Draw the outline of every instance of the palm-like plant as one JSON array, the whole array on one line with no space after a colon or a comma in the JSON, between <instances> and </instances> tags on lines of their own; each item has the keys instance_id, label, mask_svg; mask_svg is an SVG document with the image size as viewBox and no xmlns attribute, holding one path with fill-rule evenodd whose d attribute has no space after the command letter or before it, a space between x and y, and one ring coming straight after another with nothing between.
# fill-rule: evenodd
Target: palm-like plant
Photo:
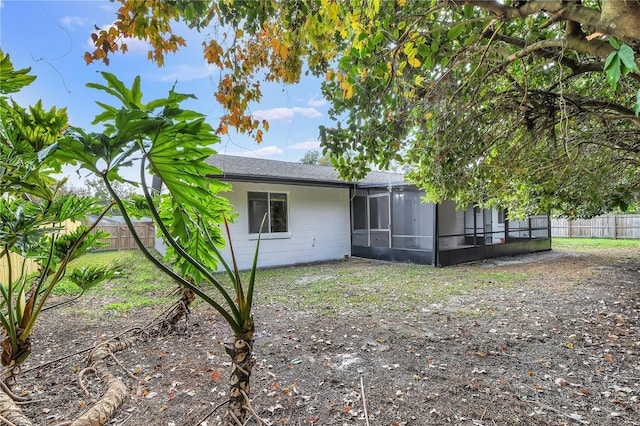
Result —
<instances>
[{"instance_id":1,"label":"palm-like plant","mask_svg":"<svg viewBox=\"0 0 640 426\"><path fill-rule=\"evenodd\" d=\"M64 275L69 262L87 250L97 246L104 233L91 233L93 228L109 209L96 210L95 199L58 194L63 183L52 176L60 170L58 161L51 158L52 150L67 125L67 116L64 109L44 110L40 102L28 109L22 108L8 97L33 81L35 77L28 75L29 69L14 70L8 55L0 50L0 69L2 77L0 91L0 259L8 271L0 283L0 323L5 333L0 357L3 365L10 367L4 383L11 389L21 364L31 353L31 336L37 321L54 287ZM17 424L30 424L27 419L14 416L21 416L2 394L0 408L0 415L6 418L4 408L9 410L9 420ZM98 219L91 227L83 226L67 233L64 224L84 219L88 213L98 213Z\"/></svg>"},{"instance_id":2,"label":"palm-like plant","mask_svg":"<svg viewBox=\"0 0 640 426\"><path fill-rule=\"evenodd\" d=\"M246 403L253 360L252 352L254 331L254 323L251 315L258 247L247 285L243 285L234 257L229 265L219 252L224 245L221 227L232 214L230 203L218 194L230 188L213 177L221 172L204 161L215 152L210 146L220 140L203 115L180 107L180 103L194 96L170 91L168 97L143 104L139 76L129 89L112 74L102 73L107 84L88 84L120 100L120 108L98 102L104 111L94 119L94 124L103 124L104 130L100 133L88 133L73 127L60 142L61 149L54 154L62 161L76 164L94 173L104 181L143 253L159 268L182 286L193 292L216 310L230 326L234 334L234 341L225 348L232 360L231 389L227 420L235 422L234 418L243 423L246 416ZM175 267L169 266L145 248L136 234L130 218L136 209L121 200L113 188L113 182L123 181L122 168L133 164L135 159L139 161L140 177L139 182L129 182L141 188L145 201L144 206L154 218L159 231L168 246L167 258ZM152 193L146 181L146 171L163 181L166 190L164 194ZM214 273L220 264L225 270L231 285L224 285ZM203 290L203 283L211 284L216 290L213 294Z\"/></svg>"}]
</instances>

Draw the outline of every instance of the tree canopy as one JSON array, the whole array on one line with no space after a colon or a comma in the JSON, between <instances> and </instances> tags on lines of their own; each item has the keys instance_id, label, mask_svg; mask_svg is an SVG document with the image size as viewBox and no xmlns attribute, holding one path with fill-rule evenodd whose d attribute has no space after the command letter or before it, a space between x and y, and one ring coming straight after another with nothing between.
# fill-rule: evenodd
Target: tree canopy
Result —
<instances>
[{"instance_id":1,"label":"tree canopy","mask_svg":"<svg viewBox=\"0 0 640 426\"><path fill-rule=\"evenodd\" d=\"M146 38L153 47L148 56L162 65L166 53L176 50L185 41L171 30L171 22L183 19L192 29L218 28L218 38L203 41L204 58L224 70L215 97L226 110L216 131L224 134L229 126L253 134L259 143L268 124L252 117L247 107L261 98L259 80L295 83L304 71L324 76L323 93L332 103L331 115L336 125L320 129L323 147L345 177L360 177L373 166L384 168L393 160L410 169L408 179L425 190L428 200L452 199L462 204L500 205L515 214L555 209L567 215L587 216L637 201L640 182L640 72L640 0L510 1L360 1L304 0L298 1L144 2L124 0L112 28L92 35L97 47L85 60L107 60L114 51L127 49L122 37Z\"/></svg>"}]
</instances>

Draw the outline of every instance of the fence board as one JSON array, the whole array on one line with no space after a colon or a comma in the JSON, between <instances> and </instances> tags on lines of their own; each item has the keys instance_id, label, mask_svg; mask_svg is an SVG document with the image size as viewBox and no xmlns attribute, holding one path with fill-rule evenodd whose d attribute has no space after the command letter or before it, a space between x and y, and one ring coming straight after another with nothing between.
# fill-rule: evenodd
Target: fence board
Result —
<instances>
[{"instance_id":1,"label":"fence board","mask_svg":"<svg viewBox=\"0 0 640 426\"><path fill-rule=\"evenodd\" d=\"M100 224L95 229L110 233L109 237L102 240L110 245L95 251L109 251L120 250L137 249L138 247L130 231L126 225L122 224ZM152 249L155 245L155 225L151 222L138 222L133 225L144 246Z\"/></svg>"},{"instance_id":2,"label":"fence board","mask_svg":"<svg viewBox=\"0 0 640 426\"><path fill-rule=\"evenodd\" d=\"M588 219L566 220L568 219L551 219L551 225L552 237L585 238L640 239L640 215L604 215Z\"/></svg>"},{"instance_id":3,"label":"fence board","mask_svg":"<svg viewBox=\"0 0 640 426\"><path fill-rule=\"evenodd\" d=\"M11 273L13 280L19 278L22 271L24 258L18 254L10 253ZM8 283L9 277L9 261L5 255L0 258L0 283ZM81 222L75 222L68 220L62 223L63 229L59 232L62 234L67 234L76 230L81 224ZM38 265L35 261L28 258L24 266L24 273L27 275L37 271Z\"/></svg>"}]
</instances>

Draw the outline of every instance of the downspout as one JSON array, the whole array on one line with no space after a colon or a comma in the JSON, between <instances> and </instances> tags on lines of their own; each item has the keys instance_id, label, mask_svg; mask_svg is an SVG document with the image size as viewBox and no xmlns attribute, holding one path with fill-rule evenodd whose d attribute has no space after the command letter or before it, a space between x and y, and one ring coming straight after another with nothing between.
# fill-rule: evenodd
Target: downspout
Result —
<instances>
[{"instance_id":1,"label":"downspout","mask_svg":"<svg viewBox=\"0 0 640 426\"><path fill-rule=\"evenodd\" d=\"M439 210L439 206L437 203L433 203L434 208L433 223L433 255L432 266L437 267L435 266L440 266L439 255L439 216L438 214Z\"/></svg>"},{"instance_id":2,"label":"downspout","mask_svg":"<svg viewBox=\"0 0 640 426\"><path fill-rule=\"evenodd\" d=\"M552 233L550 216L550 212L548 210L547 215L547 223L548 233L549 245L549 249L552 249Z\"/></svg>"},{"instance_id":3,"label":"downspout","mask_svg":"<svg viewBox=\"0 0 640 426\"><path fill-rule=\"evenodd\" d=\"M505 219L504 218L505 238L505 243L509 243L509 220L507 219L508 215L508 210L505 209L504 213Z\"/></svg>"}]
</instances>

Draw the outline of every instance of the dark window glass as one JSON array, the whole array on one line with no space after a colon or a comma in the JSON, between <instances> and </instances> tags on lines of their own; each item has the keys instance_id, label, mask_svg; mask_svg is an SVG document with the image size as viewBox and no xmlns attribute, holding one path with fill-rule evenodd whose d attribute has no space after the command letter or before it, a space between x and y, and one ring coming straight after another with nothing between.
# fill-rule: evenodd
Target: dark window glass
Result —
<instances>
[{"instance_id":1,"label":"dark window glass","mask_svg":"<svg viewBox=\"0 0 640 426\"><path fill-rule=\"evenodd\" d=\"M261 233L260 226L265 215L267 213L262 233L269 233L288 232L288 217L287 194L283 193L253 192L248 192L249 233Z\"/></svg>"},{"instance_id":2,"label":"dark window glass","mask_svg":"<svg viewBox=\"0 0 640 426\"><path fill-rule=\"evenodd\" d=\"M288 232L287 221L287 194L281 193L269 193L270 201L270 232L274 233L277 232Z\"/></svg>"},{"instance_id":3,"label":"dark window glass","mask_svg":"<svg viewBox=\"0 0 640 426\"><path fill-rule=\"evenodd\" d=\"M367 229L367 200L366 196L355 196L353 199L353 230L360 230Z\"/></svg>"}]
</instances>

